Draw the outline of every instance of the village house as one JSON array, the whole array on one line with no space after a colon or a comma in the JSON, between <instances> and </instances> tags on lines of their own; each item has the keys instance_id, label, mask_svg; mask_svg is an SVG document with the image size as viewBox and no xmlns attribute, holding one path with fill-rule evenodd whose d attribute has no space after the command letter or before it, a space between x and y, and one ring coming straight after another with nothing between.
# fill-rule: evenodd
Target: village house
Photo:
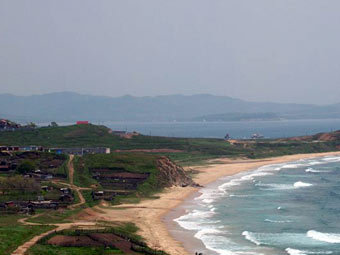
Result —
<instances>
[{"instance_id":1,"label":"village house","mask_svg":"<svg viewBox=\"0 0 340 255\"><path fill-rule=\"evenodd\" d=\"M20 149L20 147L18 146L0 146L0 151L3 152L19 151Z\"/></svg>"},{"instance_id":2,"label":"village house","mask_svg":"<svg viewBox=\"0 0 340 255\"><path fill-rule=\"evenodd\" d=\"M89 148L52 148L48 151L58 154L69 154L81 156L88 154L110 154L111 151L110 148L102 147L91 147Z\"/></svg>"},{"instance_id":3,"label":"village house","mask_svg":"<svg viewBox=\"0 0 340 255\"><path fill-rule=\"evenodd\" d=\"M5 119L1 119L0 122L0 131L14 131L20 128L21 127L20 125Z\"/></svg>"}]
</instances>

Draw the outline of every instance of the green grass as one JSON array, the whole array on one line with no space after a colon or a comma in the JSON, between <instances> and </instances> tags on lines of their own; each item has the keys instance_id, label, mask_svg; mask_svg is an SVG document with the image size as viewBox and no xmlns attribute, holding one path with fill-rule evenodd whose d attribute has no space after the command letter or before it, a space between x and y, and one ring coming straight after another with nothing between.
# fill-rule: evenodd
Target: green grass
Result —
<instances>
[{"instance_id":1,"label":"green grass","mask_svg":"<svg viewBox=\"0 0 340 255\"><path fill-rule=\"evenodd\" d=\"M57 210L43 209L36 210L36 214L38 214L42 213L43 214L38 217L29 219L26 221L31 222L45 224L64 223L68 223L72 221L72 216L74 216L82 210L84 208L76 208L74 209L61 209Z\"/></svg>"},{"instance_id":2,"label":"green grass","mask_svg":"<svg viewBox=\"0 0 340 255\"><path fill-rule=\"evenodd\" d=\"M37 235L45 232L55 227L51 226L29 226L18 224L17 220L23 216L15 215L0 215L0 255L6 255L10 254L19 246L32 238Z\"/></svg>"},{"instance_id":3,"label":"green grass","mask_svg":"<svg viewBox=\"0 0 340 255\"><path fill-rule=\"evenodd\" d=\"M59 246L47 245L38 244L34 246L27 252L27 255L103 255L124 254L123 252L117 249L113 248L104 248L82 247L61 247Z\"/></svg>"},{"instance_id":4,"label":"green grass","mask_svg":"<svg viewBox=\"0 0 340 255\"><path fill-rule=\"evenodd\" d=\"M73 126L51 127L46 127L33 130L20 130L12 132L0 132L0 139L4 145L10 145L14 144L22 146L23 145L37 144L47 147L83 147L100 146L109 147L113 150L117 149L121 150L138 149L159 149L164 148L181 150L189 152L196 152L214 155L225 155L230 144L221 139L179 138L157 137L143 136L145 135L135 136L130 139L126 139L110 134L109 129L103 126L87 125L71 125Z\"/></svg>"},{"instance_id":5,"label":"green grass","mask_svg":"<svg viewBox=\"0 0 340 255\"><path fill-rule=\"evenodd\" d=\"M34 130L20 130L12 132L0 132L0 138L2 145L26 145L35 144L47 147L89 147L98 146L109 147L113 150L148 149L172 149L181 150L182 152L169 154L172 158L185 165L198 162L207 159L219 157L228 157L233 158L237 157L258 158L291 154L334 151L338 150L340 143L340 138L334 141L315 143L311 142L297 141L261 140L255 142L251 142L246 145L242 144L238 144L232 145L228 142L221 139L195 138L182 138L156 137L140 135L130 139L126 139L110 134L108 128L104 126L88 125L70 125L72 126L50 127L39 128ZM86 182L86 180L82 180L79 182ZM63 169L57 170L63 172Z\"/></svg>"},{"instance_id":6,"label":"green grass","mask_svg":"<svg viewBox=\"0 0 340 255\"><path fill-rule=\"evenodd\" d=\"M80 187L89 187L92 185L97 185L99 186L98 182L94 179L93 179L87 164L84 162L84 158L82 157L75 157L74 160L74 177L73 175L74 184Z\"/></svg>"},{"instance_id":7,"label":"green grass","mask_svg":"<svg viewBox=\"0 0 340 255\"><path fill-rule=\"evenodd\" d=\"M64 177L68 178L68 166L69 156L65 155L65 160L63 164L56 170L55 174L57 174L59 176L66 176Z\"/></svg>"},{"instance_id":8,"label":"green grass","mask_svg":"<svg viewBox=\"0 0 340 255\"><path fill-rule=\"evenodd\" d=\"M142 237L136 234L139 229L132 223L125 223L114 227L108 226L104 229L97 230L93 229L92 230L70 229L63 230L59 232L51 234L43 238L35 245L28 250L27 255L42 255L46 254L51 255L79 255L77 254L94 255L121 254L125 254L114 247L108 248L84 247L66 247L50 245L46 242L51 238L56 235L77 236L82 236L87 235L91 233L112 233L121 237L129 240L138 248L141 255L168 255L161 251L157 251L149 248L144 241Z\"/></svg>"},{"instance_id":9,"label":"green grass","mask_svg":"<svg viewBox=\"0 0 340 255\"><path fill-rule=\"evenodd\" d=\"M80 186L84 187L88 187L93 184L97 182L91 177L90 169L103 168L108 168L113 170L114 172L117 167L120 172L119 168L123 168L125 172L126 171L134 173L150 173L149 178L143 183L138 186L137 191L139 195L144 196L149 196L159 191L163 188L160 183L158 178L159 172L156 166L156 161L159 155L155 155L143 153L114 153L110 154L95 154L87 155L81 158L77 158L77 162L75 165L75 183Z\"/></svg>"},{"instance_id":10,"label":"green grass","mask_svg":"<svg viewBox=\"0 0 340 255\"><path fill-rule=\"evenodd\" d=\"M92 207L99 204L100 200L93 200L92 195L92 190L81 190L81 192L83 196L86 201L86 206L91 207Z\"/></svg>"}]
</instances>

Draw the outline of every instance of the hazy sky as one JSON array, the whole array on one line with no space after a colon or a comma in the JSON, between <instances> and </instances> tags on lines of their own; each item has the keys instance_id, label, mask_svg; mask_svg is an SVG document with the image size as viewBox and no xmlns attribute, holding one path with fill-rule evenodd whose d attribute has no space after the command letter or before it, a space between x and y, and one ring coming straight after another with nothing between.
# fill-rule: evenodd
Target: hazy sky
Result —
<instances>
[{"instance_id":1,"label":"hazy sky","mask_svg":"<svg viewBox=\"0 0 340 255\"><path fill-rule=\"evenodd\" d=\"M60 91L73 91L89 94L115 96L129 94L138 96L168 94L186 94L207 93L229 96L256 101L266 101L312 103L340 103L340 0L151 0L33 0L0 0L0 93L10 93L22 95Z\"/></svg>"}]
</instances>

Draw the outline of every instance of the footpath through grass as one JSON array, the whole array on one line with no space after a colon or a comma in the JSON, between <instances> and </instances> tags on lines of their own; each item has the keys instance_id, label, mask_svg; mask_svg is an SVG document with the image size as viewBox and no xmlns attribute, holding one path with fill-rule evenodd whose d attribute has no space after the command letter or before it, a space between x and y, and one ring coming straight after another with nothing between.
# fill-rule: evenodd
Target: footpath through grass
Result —
<instances>
[{"instance_id":1,"label":"footpath through grass","mask_svg":"<svg viewBox=\"0 0 340 255\"><path fill-rule=\"evenodd\" d=\"M119 254L123 255L124 253L123 252L119 250L114 248L94 247L63 247L59 246L47 245L38 244L34 246L27 252L27 255L110 255Z\"/></svg>"},{"instance_id":2,"label":"footpath through grass","mask_svg":"<svg viewBox=\"0 0 340 255\"><path fill-rule=\"evenodd\" d=\"M54 226L29 226L20 224L16 221L24 216L17 215L0 215L0 255L8 255L12 253L17 247L21 245L35 236L48 231L54 228Z\"/></svg>"},{"instance_id":3,"label":"footpath through grass","mask_svg":"<svg viewBox=\"0 0 340 255\"><path fill-rule=\"evenodd\" d=\"M130 253L144 255L168 255L161 251L150 249L144 241L142 237L135 233L139 230L133 223L127 223L125 224L112 226L108 225L105 228L88 230L84 229L80 230L70 229L65 230L55 233L53 233L43 238L35 245L28 250L27 255L98 255L108 255L119 254L130 255ZM113 239L111 243L106 243L106 247L92 247L88 244L90 246L74 247L70 246L54 245L49 244L48 241L53 237L62 235L64 238L71 237L91 237L91 234L112 234L117 238L121 238L118 244L122 245L122 241L130 244L127 246L123 244L126 250L127 248L131 252L125 253L115 246L115 245L119 246ZM100 242L101 238L97 236L96 240Z\"/></svg>"}]
</instances>

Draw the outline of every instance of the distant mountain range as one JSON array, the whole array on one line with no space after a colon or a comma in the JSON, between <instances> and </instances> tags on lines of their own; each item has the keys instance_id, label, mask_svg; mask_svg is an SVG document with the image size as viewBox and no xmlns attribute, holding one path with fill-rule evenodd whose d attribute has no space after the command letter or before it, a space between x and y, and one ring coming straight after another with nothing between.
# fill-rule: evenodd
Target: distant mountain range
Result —
<instances>
[{"instance_id":1,"label":"distant mountain range","mask_svg":"<svg viewBox=\"0 0 340 255\"><path fill-rule=\"evenodd\" d=\"M0 117L22 122L29 121L43 122L48 121L69 122L79 120L102 121L136 121L140 122L147 121L223 121L256 120L297 119L307 119L340 118L340 104L335 104L322 106L303 104L293 104L250 102L225 96L217 96L206 94L201 94L189 96L179 95L175 95L148 97L136 97L132 96L112 97L84 95L71 92L63 92L40 95L24 96L17 96L9 94L0 94Z\"/></svg>"}]
</instances>

